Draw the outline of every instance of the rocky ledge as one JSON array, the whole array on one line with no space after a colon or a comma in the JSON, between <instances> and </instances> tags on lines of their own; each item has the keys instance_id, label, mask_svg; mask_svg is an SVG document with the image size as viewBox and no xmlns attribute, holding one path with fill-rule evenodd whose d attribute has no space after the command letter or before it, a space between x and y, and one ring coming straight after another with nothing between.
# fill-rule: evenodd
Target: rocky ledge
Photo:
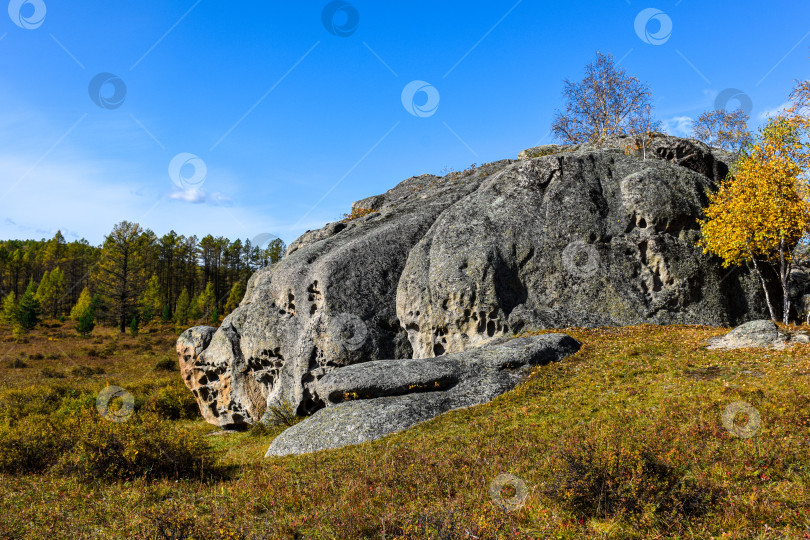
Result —
<instances>
[{"instance_id":1,"label":"rocky ledge","mask_svg":"<svg viewBox=\"0 0 810 540\"><path fill-rule=\"evenodd\" d=\"M540 336L497 341L477 349L433 359L399 360L380 360L340 368L323 377L315 388L319 396L328 406L286 430L272 442L266 456L278 456L311 452L365 442L402 430L451 410L485 403L513 388L529 373L532 367L558 361L578 350L581 345L575 340L563 334L548 334Z\"/></svg>"}]
</instances>

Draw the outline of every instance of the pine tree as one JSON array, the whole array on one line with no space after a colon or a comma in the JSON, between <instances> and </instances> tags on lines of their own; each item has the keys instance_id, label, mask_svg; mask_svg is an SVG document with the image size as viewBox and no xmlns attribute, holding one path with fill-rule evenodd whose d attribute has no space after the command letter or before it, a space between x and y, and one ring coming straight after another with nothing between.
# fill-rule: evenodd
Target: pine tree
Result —
<instances>
[{"instance_id":1,"label":"pine tree","mask_svg":"<svg viewBox=\"0 0 810 540\"><path fill-rule=\"evenodd\" d=\"M92 331L95 325L95 308L96 302L91 296L88 288L86 286L82 291L76 304L72 309L70 313L70 318L78 323L76 329L80 335L85 336L89 335Z\"/></svg>"},{"instance_id":2,"label":"pine tree","mask_svg":"<svg viewBox=\"0 0 810 540\"><path fill-rule=\"evenodd\" d=\"M174 316L175 323L182 326L188 322L190 302L188 290L184 287L181 292L176 305Z\"/></svg>"},{"instance_id":3,"label":"pine tree","mask_svg":"<svg viewBox=\"0 0 810 540\"><path fill-rule=\"evenodd\" d=\"M36 297L40 304L44 313L48 315L52 318L57 318L58 312L59 304L65 293L65 280L64 273L57 266L53 271L44 273L36 292Z\"/></svg>"},{"instance_id":4,"label":"pine tree","mask_svg":"<svg viewBox=\"0 0 810 540\"><path fill-rule=\"evenodd\" d=\"M208 282L204 290L197 299L197 304L198 316L194 319L206 318L207 320L216 309L216 299L213 286L211 282Z\"/></svg>"},{"instance_id":5,"label":"pine tree","mask_svg":"<svg viewBox=\"0 0 810 540\"><path fill-rule=\"evenodd\" d=\"M130 335L133 337L137 336L139 332L138 322L137 317L133 317L130 323L129 328Z\"/></svg>"},{"instance_id":6,"label":"pine tree","mask_svg":"<svg viewBox=\"0 0 810 540\"><path fill-rule=\"evenodd\" d=\"M171 312L170 307L167 303L163 308L162 315L161 320L162 318L162 322L169 322L171 319Z\"/></svg>"},{"instance_id":7,"label":"pine tree","mask_svg":"<svg viewBox=\"0 0 810 540\"><path fill-rule=\"evenodd\" d=\"M40 320L40 304L36 297L36 291L37 287L32 278L26 290L20 299L19 304L19 309L18 324L25 330L30 330L36 327Z\"/></svg>"},{"instance_id":8,"label":"pine tree","mask_svg":"<svg viewBox=\"0 0 810 540\"><path fill-rule=\"evenodd\" d=\"M243 298L245 293L245 289L244 285L241 281L237 281L232 287L228 298L226 302L225 309L225 314L230 313L236 309L239 305Z\"/></svg>"},{"instance_id":9,"label":"pine tree","mask_svg":"<svg viewBox=\"0 0 810 540\"><path fill-rule=\"evenodd\" d=\"M190 300L188 312L188 316L191 321L196 321L201 318L202 314L200 309L199 302L200 295L195 295Z\"/></svg>"},{"instance_id":10,"label":"pine tree","mask_svg":"<svg viewBox=\"0 0 810 540\"><path fill-rule=\"evenodd\" d=\"M12 326L16 324L19 319L19 308L17 303L16 296L12 290L4 299L0 313L0 323Z\"/></svg>"},{"instance_id":11,"label":"pine tree","mask_svg":"<svg viewBox=\"0 0 810 540\"><path fill-rule=\"evenodd\" d=\"M124 332L135 311L135 305L147 280L145 268L148 247L152 234L146 232L136 223L124 221L114 226L113 231L105 238L97 274L98 285L105 302L110 306L117 319L120 332Z\"/></svg>"},{"instance_id":12,"label":"pine tree","mask_svg":"<svg viewBox=\"0 0 810 540\"><path fill-rule=\"evenodd\" d=\"M162 311L162 302L163 294L158 276L154 273L148 282L144 291L140 298L139 304L143 322L149 322L155 316Z\"/></svg>"}]
</instances>

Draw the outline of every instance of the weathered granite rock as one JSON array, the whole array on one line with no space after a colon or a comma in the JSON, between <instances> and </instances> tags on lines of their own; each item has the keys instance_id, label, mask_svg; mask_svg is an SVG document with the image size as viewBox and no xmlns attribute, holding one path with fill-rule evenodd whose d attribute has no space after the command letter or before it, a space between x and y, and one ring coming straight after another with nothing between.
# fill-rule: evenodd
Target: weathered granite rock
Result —
<instances>
[{"instance_id":1,"label":"weathered granite rock","mask_svg":"<svg viewBox=\"0 0 810 540\"><path fill-rule=\"evenodd\" d=\"M246 367L243 362L227 362L217 361L219 357L215 355L204 357L199 353L205 350L217 351L228 344L233 335L228 332L218 334L216 327L198 326L186 330L177 341L177 350L181 371L181 375L197 400L202 415L210 423L221 426L224 430L243 427L249 418L261 418L266 408L266 401L262 395L258 381L252 377L244 377Z\"/></svg>"},{"instance_id":2,"label":"weathered granite rock","mask_svg":"<svg viewBox=\"0 0 810 540\"><path fill-rule=\"evenodd\" d=\"M709 339L707 349L722 349L729 350L745 348L767 348L781 350L797 344L805 344L810 342L810 336L803 332L782 332L772 320L757 320L740 325L725 335Z\"/></svg>"},{"instance_id":3,"label":"weathered granite rock","mask_svg":"<svg viewBox=\"0 0 810 540\"><path fill-rule=\"evenodd\" d=\"M661 146L651 149L667 158L642 161L617 150L594 151L577 149L517 162L485 180L478 189L443 212L410 253L397 290L397 313L418 358L465 350L493 336L514 334L527 328L641 324L733 324L763 311L755 281L738 276L725 277L718 264L695 247L700 234L696 218L707 204L706 194L717 185L706 174L721 177L716 160L697 146L687 155L688 141L679 140L666 154Z\"/></svg>"},{"instance_id":4,"label":"weathered granite rock","mask_svg":"<svg viewBox=\"0 0 810 540\"><path fill-rule=\"evenodd\" d=\"M243 427L264 417L268 406L288 400L300 414L310 414L328 405L317 391L318 381L336 368L379 359L427 358L472 349L493 338L512 336L530 328L657 323L737 324L766 314L757 282L743 270L728 272L694 245L700 234L695 219L727 169L726 156L694 141L660 136L653 141L647 161L626 153L620 137L603 147L545 147L541 157L502 161L441 178L429 175L408 179L385 193L356 202L354 207L377 211L359 219L328 224L319 231L309 231L291 244L284 260L253 275L241 306L227 317L206 346L195 348L194 363L206 379L187 380L210 421L226 427Z\"/></svg>"},{"instance_id":5,"label":"weathered granite rock","mask_svg":"<svg viewBox=\"0 0 810 540\"><path fill-rule=\"evenodd\" d=\"M322 378L316 386L316 392L328 406L305 420L286 430L270 444L266 457L305 453L362 443L402 430L451 410L487 402L515 387L534 366L558 361L581 348L577 341L563 334L547 334L535 337L520 338L434 359L394 360L380 360L339 368Z\"/></svg>"},{"instance_id":6,"label":"weathered granite rock","mask_svg":"<svg viewBox=\"0 0 810 540\"><path fill-rule=\"evenodd\" d=\"M205 418L224 427L241 422L241 428L261 419L270 404L290 402L299 414L309 414L324 406L314 391L315 384L325 374L337 367L379 358L411 358L412 348L396 316L395 299L397 284L409 252L444 209L475 190L485 178L512 162L505 161L487 165L466 173L443 179L430 175L411 178L385 193L360 204L361 209L372 206L377 212L355 220L330 224L319 231L309 232L291 244L284 259L277 264L256 272L249 282L245 296L238 309L226 317L206 348L198 352L197 363L207 370L206 385L210 390L200 402L201 408L235 411L236 415Z\"/></svg>"}]
</instances>

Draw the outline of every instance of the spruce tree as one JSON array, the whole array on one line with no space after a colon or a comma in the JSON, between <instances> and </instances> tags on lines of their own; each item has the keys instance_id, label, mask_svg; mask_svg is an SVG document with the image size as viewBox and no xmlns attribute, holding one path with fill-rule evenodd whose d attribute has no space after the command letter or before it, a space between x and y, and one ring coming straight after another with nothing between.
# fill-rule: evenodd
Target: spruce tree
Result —
<instances>
[{"instance_id":1,"label":"spruce tree","mask_svg":"<svg viewBox=\"0 0 810 540\"><path fill-rule=\"evenodd\" d=\"M29 283L28 287L20 299L19 304L19 309L18 324L25 330L30 330L36 327L40 320L40 304L36 297L36 293L37 287L33 279Z\"/></svg>"}]
</instances>

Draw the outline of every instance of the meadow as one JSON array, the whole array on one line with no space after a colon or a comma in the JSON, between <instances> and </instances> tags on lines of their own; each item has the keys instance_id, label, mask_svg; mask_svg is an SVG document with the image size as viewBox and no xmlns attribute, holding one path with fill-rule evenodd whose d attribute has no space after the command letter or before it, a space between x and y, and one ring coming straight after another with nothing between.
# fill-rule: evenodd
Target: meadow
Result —
<instances>
[{"instance_id":1,"label":"meadow","mask_svg":"<svg viewBox=\"0 0 810 540\"><path fill-rule=\"evenodd\" d=\"M5 330L0 345L0 538L288 539L705 538L810 538L810 345L786 350L706 351L703 341L728 329L686 326L564 330L584 344L579 353L558 363L537 368L519 388L485 405L452 412L379 441L309 455L264 459L265 448L284 427L256 427L244 433L224 434L202 420L190 392L182 385L173 348L178 333L170 326L148 325L136 336L98 326L88 338L79 337L70 323L49 322L26 335L26 343L16 343ZM97 394L109 385L121 386L134 396L134 412L124 423L102 419L96 406ZM729 423L723 412L741 402L752 406Z\"/></svg>"}]
</instances>

